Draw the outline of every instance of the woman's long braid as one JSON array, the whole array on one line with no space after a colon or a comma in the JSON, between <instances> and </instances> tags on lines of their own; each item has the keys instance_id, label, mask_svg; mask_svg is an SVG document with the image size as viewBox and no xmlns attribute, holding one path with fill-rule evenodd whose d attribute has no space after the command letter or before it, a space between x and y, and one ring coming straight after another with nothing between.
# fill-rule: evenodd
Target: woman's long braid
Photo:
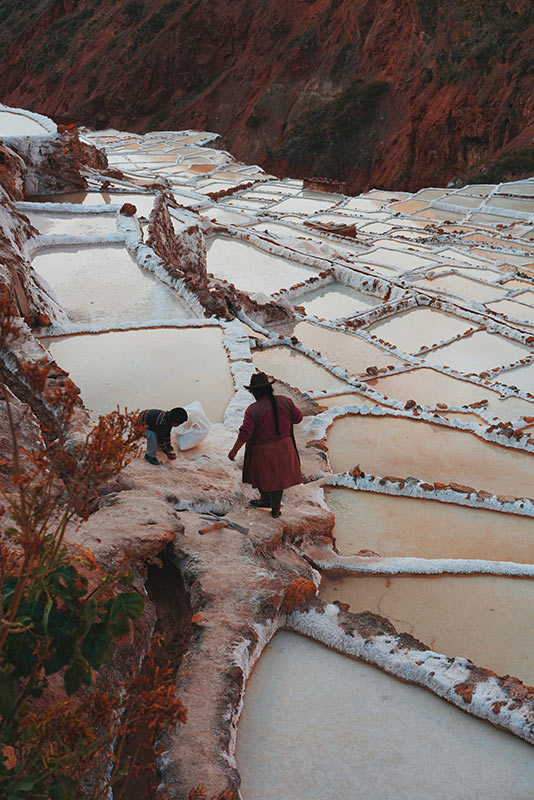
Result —
<instances>
[{"instance_id":1,"label":"woman's long braid","mask_svg":"<svg viewBox=\"0 0 534 800\"><path fill-rule=\"evenodd\" d=\"M276 434L280 435L279 423L278 414L278 409L276 401L274 395L272 386L269 386L267 394L272 407L275 422L276 430Z\"/></svg>"}]
</instances>

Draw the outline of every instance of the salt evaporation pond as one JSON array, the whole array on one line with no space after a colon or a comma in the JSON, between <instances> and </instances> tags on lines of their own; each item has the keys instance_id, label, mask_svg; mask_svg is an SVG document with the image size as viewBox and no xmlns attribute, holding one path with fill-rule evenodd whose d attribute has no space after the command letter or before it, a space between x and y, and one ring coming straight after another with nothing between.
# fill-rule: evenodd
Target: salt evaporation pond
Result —
<instances>
[{"instance_id":1,"label":"salt evaporation pond","mask_svg":"<svg viewBox=\"0 0 534 800\"><path fill-rule=\"evenodd\" d=\"M534 454L489 443L468 432L464 432L440 425L389 416L350 415L336 420L328 433L328 451L330 464L334 473L352 469L358 463L364 472L377 476L415 477L425 481L448 484L454 482L501 495L534 498Z\"/></svg>"},{"instance_id":2,"label":"salt evaporation pond","mask_svg":"<svg viewBox=\"0 0 534 800\"><path fill-rule=\"evenodd\" d=\"M497 313L502 314L511 319L520 320L528 325L534 325L534 308L527 305L509 300L502 300L494 303L487 304L488 309Z\"/></svg>"},{"instance_id":3,"label":"salt evaporation pond","mask_svg":"<svg viewBox=\"0 0 534 800\"><path fill-rule=\"evenodd\" d=\"M165 328L134 330L43 339L57 363L69 372L72 379L79 387L85 404L94 411L105 413L115 410L118 404L131 410L152 407L167 409L199 400L211 422L221 422L227 405L233 395L233 385L227 357L222 342L222 330L217 327L197 328Z\"/></svg>"},{"instance_id":4,"label":"salt evaporation pond","mask_svg":"<svg viewBox=\"0 0 534 800\"><path fill-rule=\"evenodd\" d=\"M323 578L320 594L323 599L330 602L337 600L349 604L352 612L369 611L387 617L400 632L408 632L437 652L452 656L468 658L478 666L494 670L499 675L513 675L529 686L534 686L534 663L532 659L532 642L534 635L534 584L532 579L517 579L493 576L378 576L330 578Z\"/></svg>"},{"instance_id":5,"label":"salt evaporation pond","mask_svg":"<svg viewBox=\"0 0 534 800\"><path fill-rule=\"evenodd\" d=\"M391 405L387 406L385 402L381 403L373 398L371 398L362 393L352 392L354 393L349 393L326 396L327 397L315 397L314 400L321 408L329 408L337 406L356 405L361 406L365 404L368 406L378 406L391 408Z\"/></svg>"},{"instance_id":6,"label":"salt evaporation pond","mask_svg":"<svg viewBox=\"0 0 534 800\"><path fill-rule=\"evenodd\" d=\"M420 256L413 252L402 249L393 249L393 244L389 243L392 247L391 249L387 248L380 248L370 251L366 254L366 258L372 262L376 261L380 264L393 267L405 271L409 271L420 268L433 266L434 262L427 258Z\"/></svg>"},{"instance_id":7,"label":"salt evaporation pond","mask_svg":"<svg viewBox=\"0 0 534 800\"><path fill-rule=\"evenodd\" d=\"M241 793L248 800L417 800L429 797L435 800L502 800L505 796L517 800L530 800L534 775L534 762L530 745L464 713L422 689L398 681L365 664L350 659L295 634L279 632L265 650L248 682L242 715L238 728L237 761L242 780Z\"/></svg>"},{"instance_id":8,"label":"salt evaporation pond","mask_svg":"<svg viewBox=\"0 0 534 800\"><path fill-rule=\"evenodd\" d=\"M356 555L360 549L368 549L383 557L402 557L468 559L477 559L531 563L534 550L534 522L531 518L427 500L331 487L326 489L326 498L329 509L336 515L334 534L338 550L345 555Z\"/></svg>"},{"instance_id":9,"label":"salt evaporation pond","mask_svg":"<svg viewBox=\"0 0 534 800\"><path fill-rule=\"evenodd\" d=\"M10 111L6 111L0 110L0 136L9 137L14 136L45 135L49 133L46 127L34 119L27 115Z\"/></svg>"},{"instance_id":10,"label":"salt evaporation pond","mask_svg":"<svg viewBox=\"0 0 534 800\"><path fill-rule=\"evenodd\" d=\"M241 224L245 225L252 220L239 212L234 212L218 207L210 207L208 208L199 209L199 214L204 217L221 224L237 225Z\"/></svg>"},{"instance_id":11,"label":"salt evaporation pond","mask_svg":"<svg viewBox=\"0 0 534 800\"><path fill-rule=\"evenodd\" d=\"M122 245L99 245L87 247L56 248L38 253L33 259L32 265L48 282L72 322L112 322L177 321L195 316L176 291L136 264Z\"/></svg>"},{"instance_id":12,"label":"salt evaporation pond","mask_svg":"<svg viewBox=\"0 0 534 800\"><path fill-rule=\"evenodd\" d=\"M503 399L496 393L486 388L470 382L453 378L433 369L420 368L388 376L369 379L365 382L385 395L404 402L413 398L419 405L435 406L438 402L457 406L468 405L484 399L489 400L486 408L490 415L495 415L504 420L508 420L524 415L534 415L534 403L514 397Z\"/></svg>"},{"instance_id":13,"label":"salt evaporation pond","mask_svg":"<svg viewBox=\"0 0 534 800\"><path fill-rule=\"evenodd\" d=\"M354 289L340 284L333 284L301 296L293 300L294 304L304 306L307 314L332 320L343 317L347 317L369 309L382 303L382 299L361 293Z\"/></svg>"},{"instance_id":14,"label":"salt evaporation pond","mask_svg":"<svg viewBox=\"0 0 534 800\"><path fill-rule=\"evenodd\" d=\"M430 346L464 333L472 326L471 322L440 311L418 307L397 314L382 321L373 324L368 328L369 332L386 341L390 342L406 352L413 353L419 350L423 345Z\"/></svg>"},{"instance_id":15,"label":"salt evaporation pond","mask_svg":"<svg viewBox=\"0 0 534 800\"><path fill-rule=\"evenodd\" d=\"M153 206L155 198L153 194L118 192L78 192L62 194L36 196L29 199L34 201L52 203L66 203L88 205L115 204L121 206L125 203L130 203L136 206L138 215L149 216Z\"/></svg>"},{"instance_id":16,"label":"salt evaporation pond","mask_svg":"<svg viewBox=\"0 0 534 800\"><path fill-rule=\"evenodd\" d=\"M257 369L303 391L316 391L322 389L336 389L345 390L349 388L347 384L308 357L289 347L276 346L255 351L253 355L254 363Z\"/></svg>"},{"instance_id":17,"label":"salt evaporation pond","mask_svg":"<svg viewBox=\"0 0 534 800\"><path fill-rule=\"evenodd\" d=\"M60 235L97 236L117 232L117 226L115 214L76 214L72 213L58 214L53 214L38 212L24 212L32 224L41 234L47 236Z\"/></svg>"},{"instance_id":18,"label":"salt evaporation pond","mask_svg":"<svg viewBox=\"0 0 534 800\"><path fill-rule=\"evenodd\" d=\"M497 378L504 384L517 386L519 388L534 395L534 365L533 363L502 373Z\"/></svg>"},{"instance_id":19,"label":"salt evaporation pond","mask_svg":"<svg viewBox=\"0 0 534 800\"><path fill-rule=\"evenodd\" d=\"M324 195L323 198L313 197L294 197L286 199L275 205L272 210L280 213L285 212L297 213L307 215L333 207L338 202L338 198L329 201L329 195Z\"/></svg>"},{"instance_id":20,"label":"salt evaporation pond","mask_svg":"<svg viewBox=\"0 0 534 800\"><path fill-rule=\"evenodd\" d=\"M430 280L427 278L416 281L414 286L424 289L440 292L440 291L452 293L483 303L488 300L495 299L503 296L506 292L506 290L496 286L492 286L460 275L446 275Z\"/></svg>"},{"instance_id":21,"label":"salt evaporation pond","mask_svg":"<svg viewBox=\"0 0 534 800\"><path fill-rule=\"evenodd\" d=\"M406 363L399 358L355 335L314 324L303 322L295 326L293 333L303 345L323 355L328 361L344 368L351 374L356 375L364 373L367 367L371 366L384 367L402 365ZM330 388L325 386L320 388Z\"/></svg>"},{"instance_id":22,"label":"salt evaporation pond","mask_svg":"<svg viewBox=\"0 0 534 800\"><path fill-rule=\"evenodd\" d=\"M480 331L469 336L423 356L427 364L434 364L447 365L456 370L467 373L484 371L488 369L513 363L524 357L530 352L528 348L496 334L491 334L485 331Z\"/></svg>"},{"instance_id":23,"label":"salt evaporation pond","mask_svg":"<svg viewBox=\"0 0 534 800\"><path fill-rule=\"evenodd\" d=\"M222 238L216 238L207 241L208 253L207 269L210 273L235 285L238 289L252 294L260 292L269 296L283 288L288 288L318 274L318 270L308 268L282 258L240 241Z\"/></svg>"}]
</instances>

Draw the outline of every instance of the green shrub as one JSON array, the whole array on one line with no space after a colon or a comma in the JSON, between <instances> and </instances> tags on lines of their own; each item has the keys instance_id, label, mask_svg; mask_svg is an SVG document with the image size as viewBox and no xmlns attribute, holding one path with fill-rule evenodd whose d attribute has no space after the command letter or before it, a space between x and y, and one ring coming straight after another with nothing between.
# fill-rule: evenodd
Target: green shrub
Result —
<instances>
[{"instance_id":1,"label":"green shrub","mask_svg":"<svg viewBox=\"0 0 534 800\"><path fill-rule=\"evenodd\" d=\"M524 177L534 175L534 147L525 147L506 154L490 162L485 166L469 174L466 178L467 183L499 183Z\"/></svg>"},{"instance_id":2,"label":"green shrub","mask_svg":"<svg viewBox=\"0 0 534 800\"><path fill-rule=\"evenodd\" d=\"M245 123L249 129L256 129L260 127L263 123L263 119L262 115L257 112L254 112L248 116Z\"/></svg>"}]
</instances>

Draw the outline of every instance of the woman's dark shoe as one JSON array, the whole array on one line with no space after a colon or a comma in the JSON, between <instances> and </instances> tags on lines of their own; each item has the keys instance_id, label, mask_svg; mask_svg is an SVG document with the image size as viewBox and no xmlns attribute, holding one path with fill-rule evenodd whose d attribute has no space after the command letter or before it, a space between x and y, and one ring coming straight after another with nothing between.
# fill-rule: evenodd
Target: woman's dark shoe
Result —
<instances>
[{"instance_id":1,"label":"woman's dark shoe","mask_svg":"<svg viewBox=\"0 0 534 800\"><path fill-rule=\"evenodd\" d=\"M272 509L271 512L271 516L274 518L278 518L281 514L281 513L280 509Z\"/></svg>"},{"instance_id":2,"label":"woman's dark shoe","mask_svg":"<svg viewBox=\"0 0 534 800\"><path fill-rule=\"evenodd\" d=\"M158 459L147 454L145 454L145 460L147 460L150 464L155 465L159 465L160 463Z\"/></svg>"},{"instance_id":3,"label":"woman's dark shoe","mask_svg":"<svg viewBox=\"0 0 534 800\"><path fill-rule=\"evenodd\" d=\"M255 508L270 508L270 502L268 501L263 501L260 499L251 499L249 505Z\"/></svg>"}]
</instances>

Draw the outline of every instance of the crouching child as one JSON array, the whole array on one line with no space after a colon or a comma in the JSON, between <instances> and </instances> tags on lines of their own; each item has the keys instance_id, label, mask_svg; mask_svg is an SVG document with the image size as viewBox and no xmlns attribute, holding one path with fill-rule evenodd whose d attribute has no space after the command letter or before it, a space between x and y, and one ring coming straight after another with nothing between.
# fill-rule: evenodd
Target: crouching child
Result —
<instances>
[{"instance_id":1,"label":"crouching child","mask_svg":"<svg viewBox=\"0 0 534 800\"><path fill-rule=\"evenodd\" d=\"M139 416L139 422L146 427L145 434L147 441L147 450L144 458L150 463L154 465L161 464L157 457L157 452L158 448L163 451L169 460L174 460L178 457L172 446L170 436L172 428L182 424L188 419L188 415L184 408L178 407L165 411L158 409L148 409L141 412Z\"/></svg>"}]
</instances>

